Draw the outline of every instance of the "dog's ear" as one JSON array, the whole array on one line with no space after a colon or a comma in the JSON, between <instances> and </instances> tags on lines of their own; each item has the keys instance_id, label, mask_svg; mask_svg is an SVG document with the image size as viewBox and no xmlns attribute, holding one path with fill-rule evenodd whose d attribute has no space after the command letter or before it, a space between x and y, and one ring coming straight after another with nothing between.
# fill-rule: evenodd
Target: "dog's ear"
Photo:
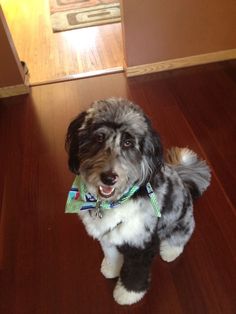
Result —
<instances>
[{"instance_id":1,"label":"dog's ear","mask_svg":"<svg viewBox=\"0 0 236 314\"><path fill-rule=\"evenodd\" d=\"M160 170L163 165L163 149L160 138L159 134L151 127L150 128L148 134L145 138L144 143L144 154L145 154L149 170L149 176L148 180L152 180L152 179Z\"/></svg>"},{"instance_id":2,"label":"dog's ear","mask_svg":"<svg viewBox=\"0 0 236 314\"><path fill-rule=\"evenodd\" d=\"M79 130L83 124L84 123L87 113L86 111L81 113L70 123L70 124L68 128L66 137L65 146L66 150L68 153L69 157L68 162L69 168L73 173L78 174L79 172L79 159L78 155L79 149Z\"/></svg>"}]
</instances>

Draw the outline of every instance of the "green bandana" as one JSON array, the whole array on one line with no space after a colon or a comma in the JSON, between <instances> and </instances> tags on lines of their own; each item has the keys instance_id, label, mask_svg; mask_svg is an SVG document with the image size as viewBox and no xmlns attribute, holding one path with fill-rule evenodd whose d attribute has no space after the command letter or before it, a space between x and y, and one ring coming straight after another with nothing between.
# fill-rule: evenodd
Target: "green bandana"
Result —
<instances>
[{"instance_id":1,"label":"green bandana","mask_svg":"<svg viewBox=\"0 0 236 314\"><path fill-rule=\"evenodd\" d=\"M101 210L106 210L114 208L124 203L134 195L134 193L138 191L139 187L140 186L134 185L117 201L102 201L95 198L91 193L87 192L86 186L82 181L80 176L76 176L74 181L72 187L69 192L66 204L65 213L78 213L84 210L89 210L96 209L96 215L102 218L102 214ZM155 211L157 217L161 217L160 211L157 200L156 195L155 195L150 183L146 185L147 192L150 198L151 203Z\"/></svg>"}]
</instances>

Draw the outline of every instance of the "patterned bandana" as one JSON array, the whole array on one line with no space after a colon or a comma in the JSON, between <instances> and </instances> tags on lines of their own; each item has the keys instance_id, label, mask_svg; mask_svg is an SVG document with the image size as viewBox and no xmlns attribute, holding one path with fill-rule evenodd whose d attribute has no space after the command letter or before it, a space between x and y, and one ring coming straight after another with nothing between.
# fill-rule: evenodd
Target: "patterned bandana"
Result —
<instances>
[{"instance_id":1,"label":"patterned bandana","mask_svg":"<svg viewBox=\"0 0 236 314\"><path fill-rule=\"evenodd\" d=\"M69 192L66 204L65 213L78 213L84 210L91 210L96 209L96 215L102 218L101 210L106 210L114 208L122 204L132 197L137 190L138 192L139 186L134 185L117 201L102 201L95 198L91 193L87 192L86 187L82 180L80 176L76 176L72 186ZM156 196L154 193L150 183L146 185L147 192L149 196L157 217L161 217L160 211L157 200Z\"/></svg>"}]
</instances>

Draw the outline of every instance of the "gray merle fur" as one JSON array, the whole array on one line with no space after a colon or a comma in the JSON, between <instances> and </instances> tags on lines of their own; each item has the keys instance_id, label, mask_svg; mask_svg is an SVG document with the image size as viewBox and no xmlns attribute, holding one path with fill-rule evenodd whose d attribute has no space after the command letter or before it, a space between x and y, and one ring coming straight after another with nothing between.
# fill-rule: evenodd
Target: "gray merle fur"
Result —
<instances>
[{"instance_id":1,"label":"gray merle fur","mask_svg":"<svg viewBox=\"0 0 236 314\"><path fill-rule=\"evenodd\" d=\"M200 160L195 153L187 149L174 148L170 150L167 160L163 159L163 150L159 135L153 128L151 122L139 106L125 99L112 98L95 102L90 109L82 113L72 121L68 129L66 140L66 147L69 157L69 169L76 174L80 174L90 193L102 200L105 196L98 191L106 188L101 180L102 175L107 172L115 174L114 187L113 191L106 200L117 201L129 188L135 184L139 185L139 189L126 204L102 213L103 219L96 218L92 211L84 211L79 214L89 234L94 238L100 241L106 257L101 270L106 278L111 278L111 269L114 269L114 277L119 275L119 281L114 291L114 299L121 304L131 304L137 302L148 287L150 279L150 268L154 257L159 249L162 258L167 261L171 261L180 254L193 233L195 226L193 211L193 200L201 196L210 183L210 171L205 161ZM155 192L162 215L160 219L156 217L146 190L146 185L149 181ZM123 256L122 265L118 265ZM113 251L111 261L109 255ZM116 266L116 256L118 261Z\"/></svg>"}]
</instances>

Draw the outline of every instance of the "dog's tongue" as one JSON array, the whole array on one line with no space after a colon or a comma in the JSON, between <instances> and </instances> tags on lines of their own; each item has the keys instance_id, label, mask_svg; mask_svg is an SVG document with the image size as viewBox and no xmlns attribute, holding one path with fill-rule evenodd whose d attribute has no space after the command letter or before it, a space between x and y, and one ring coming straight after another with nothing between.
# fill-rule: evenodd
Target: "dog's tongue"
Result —
<instances>
[{"instance_id":1,"label":"dog's tongue","mask_svg":"<svg viewBox=\"0 0 236 314\"><path fill-rule=\"evenodd\" d=\"M105 186L99 186L99 192L102 196L107 197L112 196L110 195L114 192L114 188L113 187Z\"/></svg>"},{"instance_id":2,"label":"dog's tongue","mask_svg":"<svg viewBox=\"0 0 236 314\"><path fill-rule=\"evenodd\" d=\"M107 187L101 186L100 188L102 192L106 194L110 194L113 190L113 188L111 187Z\"/></svg>"}]
</instances>

